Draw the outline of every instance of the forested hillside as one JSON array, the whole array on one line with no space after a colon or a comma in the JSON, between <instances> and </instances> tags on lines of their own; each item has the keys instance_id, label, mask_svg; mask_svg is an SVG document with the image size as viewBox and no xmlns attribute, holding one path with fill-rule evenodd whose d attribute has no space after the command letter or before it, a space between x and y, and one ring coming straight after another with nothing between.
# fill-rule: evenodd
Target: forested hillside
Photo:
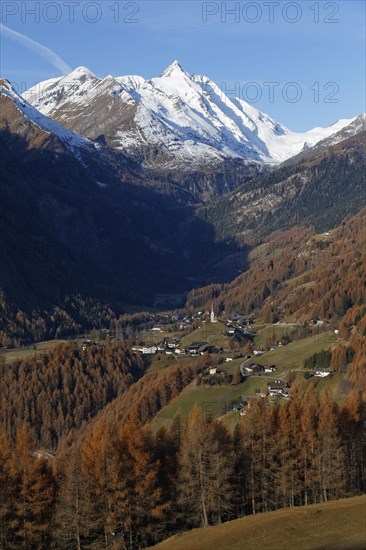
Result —
<instances>
[{"instance_id":1,"label":"forested hillside","mask_svg":"<svg viewBox=\"0 0 366 550\"><path fill-rule=\"evenodd\" d=\"M48 448L56 448L62 436L69 436L93 418L104 406L129 388L144 372L143 362L140 356L135 356L127 346L119 343L93 345L84 350L76 343L61 345L45 355L7 365L4 361L4 357L0 355L0 390L1 400L0 423L13 438L24 423L33 427L35 440L38 444Z\"/></svg>"},{"instance_id":2,"label":"forested hillside","mask_svg":"<svg viewBox=\"0 0 366 550\"><path fill-rule=\"evenodd\" d=\"M301 225L313 226L317 232L326 231L340 224L346 216L358 212L366 203L365 173L366 169L366 133L362 132L325 150L310 149L296 162L284 165L260 178L255 179L207 207L201 210L201 216L215 227L217 238L222 239L235 235L239 243L257 243L274 231L287 229Z\"/></svg>"},{"instance_id":3,"label":"forested hillside","mask_svg":"<svg viewBox=\"0 0 366 550\"><path fill-rule=\"evenodd\" d=\"M218 310L225 310L227 314L240 311L247 313L255 312L262 317L265 322L275 322L279 317L304 314L309 320L314 317L339 320L351 307L366 304L366 231L366 212L364 208L360 213L345 220L340 226L325 234L317 235L313 230L301 227L284 232L274 232L267 243L257 250L250 269L228 285L204 288L194 291L188 295L187 305L194 307L208 307L214 297Z\"/></svg>"},{"instance_id":4,"label":"forested hillside","mask_svg":"<svg viewBox=\"0 0 366 550\"><path fill-rule=\"evenodd\" d=\"M77 344L72 342L68 344L62 344L46 354L22 361L5 364L4 357L0 355L0 390L1 398L0 421L11 437L15 437L19 428L25 423L33 427L35 442L40 446L52 449L59 449L75 442L88 428L88 423L100 413L108 425L117 429L120 424L130 417L133 410L139 422L144 424L153 419L160 409L183 390L194 378L198 369L193 363L184 365L176 364L155 373L144 373L146 366L141 356L132 352L129 345L116 342L89 346L84 350ZM204 360L199 368L203 368Z\"/></svg>"},{"instance_id":5,"label":"forested hillside","mask_svg":"<svg viewBox=\"0 0 366 550\"><path fill-rule=\"evenodd\" d=\"M232 435L221 422L202 417L200 409L194 409L186 423L176 418L170 430L161 429L155 435L146 427L141 427L134 415L114 426L102 418L92 426L79 445L71 450L62 460L50 462L43 458L30 457L35 448L30 431L20 429L13 444L2 431L0 451L0 539L5 549L25 545L29 548L101 548L107 546L132 550L150 545L182 529L217 523L244 515L317 502L358 494L365 491L365 440L366 410L356 390L340 409L327 392L320 395L310 387L304 394L298 390L284 406L271 405L265 400L255 402Z\"/></svg>"}]
</instances>

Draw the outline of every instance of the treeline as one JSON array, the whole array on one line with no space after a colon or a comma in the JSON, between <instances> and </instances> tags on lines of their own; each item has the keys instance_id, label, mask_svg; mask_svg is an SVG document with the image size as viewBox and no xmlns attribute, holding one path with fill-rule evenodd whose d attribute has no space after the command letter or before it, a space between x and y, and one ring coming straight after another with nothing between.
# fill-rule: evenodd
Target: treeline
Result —
<instances>
[{"instance_id":1,"label":"treeline","mask_svg":"<svg viewBox=\"0 0 366 550\"><path fill-rule=\"evenodd\" d=\"M36 441L45 447L56 448L62 436L68 436L92 418L111 401L123 392L145 372L142 357L134 354L126 344L116 342L93 345L83 350L77 343L63 344L46 354L6 365L4 359L0 356L0 425L4 426L12 438L23 423L27 421L35 430Z\"/></svg>"},{"instance_id":2,"label":"treeline","mask_svg":"<svg viewBox=\"0 0 366 550\"><path fill-rule=\"evenodd\" d=\"M320 395L312 385L304 391L294 389L288 402L279 407L265 399L254 399L232 434L223 422L204 417L200 408L194 408L186 422L177 416L168 428L162 427L155 434L148 426L142 427L135 414L113 426L103 418L95 422L78 446L74 446L62 459L50 461L32 456L35 445L28 430L20 430L13 445L2 432L0 450L0 545L4 550L23 547L29 549L99 549L106 548L134 550L148 546L181 530L218 523L246 515L284 507L305 505L358 494L366 490L366 442L365 438L366 418L365 402L355 390L340 409L327 392Z\"/></svg>"},{"instance_id":3,"label":"treeline","mask_svg":"<svg viewBox=\"0 0 366 550\"><path fill-rule=\"evenodd\" d=\"M179 395L185 387L189 385L196 377L210 362L210 357L206 356L196 363L182 365L178 363L167 368L151 373L146 374L126 391L120 395L105 407L100 416L105 422L111 426L117 426L121 422L125 422L130 416L132 410L141 424L145 424L153 419L159 411L175 397Z\"/></svg>"},{"instance_id":4,"label":"treeline","mask_svg":"<svg viewBox=\"0 0 366 550\"><path fill-rule=\"evenodd\" d=\"M304 360L304 368L309 369L321 368L326 369L330 368L334 372L344 372L347 370L347 366L353 363L355 351L350 345L346 345L342 343L337 345L333 350L322 351L314 354Z\"/></svg>"},{"instance_id":5,"label":"treeline","mask_svg":"<svg viewBox=\"0 0 366 550\"><path fill-rule=\"evenodd\" d=\"M319 368L325 369L329 368L331 360L332 355L332 351L324 351L316 353L309 357L304 360L304 368L308 369L312 369ZM350 363L349 359L347 362Z\"/></svg>"}]
</instances>

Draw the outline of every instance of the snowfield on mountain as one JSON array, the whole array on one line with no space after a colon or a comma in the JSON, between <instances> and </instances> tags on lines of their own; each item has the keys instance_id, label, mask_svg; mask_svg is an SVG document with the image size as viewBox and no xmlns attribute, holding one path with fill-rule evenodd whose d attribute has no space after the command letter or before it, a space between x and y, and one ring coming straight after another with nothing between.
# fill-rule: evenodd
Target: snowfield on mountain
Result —
<instances>
[{"instance_id":1,"label":"snowfield on mountain","mask_svg":"<svg viewBox=\"0 0 366 550\"><path fill-rule=\"evenodd\" d=\"M85 67L79 67L68 75L41 82L24 93L23 97L41 112L69 129L90 139L98 140L130 155L150 169L156 167L170 169L181 168L188 169L221 163L226 159L235 159L262 164L278 164L338 132L356 119L343 119L326 128L315 128L307 132L299 133L293 132L241 99L227 96L218 85L207 77L189 73L175 60L159 77L146 80L139 76L128 76L99 78Z\"/></svg>"}]
</instances>

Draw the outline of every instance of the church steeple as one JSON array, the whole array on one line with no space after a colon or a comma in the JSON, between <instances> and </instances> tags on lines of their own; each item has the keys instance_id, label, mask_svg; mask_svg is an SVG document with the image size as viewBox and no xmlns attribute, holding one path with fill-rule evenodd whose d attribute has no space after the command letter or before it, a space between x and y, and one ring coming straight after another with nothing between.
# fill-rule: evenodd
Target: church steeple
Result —
<instances>
[{"instance_id":1,"label":"church steeple","mask_svg":"<svg viewBox=\"0 0 366 550\"><path fill-rule=\"evenodd\" d=\"M210 318L210 322L212 323L216 323L217 321L216 316L214 311L213 302L211 306Z\"/></svg>"}]
</instances>

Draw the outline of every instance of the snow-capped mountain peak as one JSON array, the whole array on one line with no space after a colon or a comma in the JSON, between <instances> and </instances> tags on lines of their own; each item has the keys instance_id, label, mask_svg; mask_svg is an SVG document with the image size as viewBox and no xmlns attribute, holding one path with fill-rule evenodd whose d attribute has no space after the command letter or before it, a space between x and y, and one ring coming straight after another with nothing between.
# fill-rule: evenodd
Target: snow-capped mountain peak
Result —
<instances>
[{"instance_id":1,"label":"snow-capped mountain peak","mask_svg":"<svg viewBox=\"0 0 366 550\"><path fill-rule=\"evenodd\" d=\"M175 74L184 73L182 74L187 74L186 72L181 65L178 60L174 60L163 72L160 77L168 77L175 73Z\"/></svg>"},{"instance_id":2,"label":"snow-capped mountain peak","mask_svg":"<svg viewBox=\"0 0 366 550\"><path fill-rule=\"evenodd\" d=\"M102 135L109 145L130 155L149 167L190 168L194 165L212 165L230 158L265 164L277 164L339 131L355 119L341 120L327 128L315 128L307 132L299 133L293 132L239 98L228 97L218 85L207 77L187 72L178 61L174 61L159 76L147 80L138 76L129 76L98 78L85 67L79 67L64 77L43 82L27 91L23 96L38 109L70 129L91 139L97 139Z\"/></svg>"},{"instance_id":3,"label":"snow-capped mountain peak","mask_svg":"<svg viewBox=\"0 0 366 550\"><path fill-rule=\"evenodd\" d=\"M84 76L87 77L94 77L94 79L96 75L86 67L82 66L80 66L73 70L68 76L69 77L79 78Z\"/></svg>"}]
</instances>

